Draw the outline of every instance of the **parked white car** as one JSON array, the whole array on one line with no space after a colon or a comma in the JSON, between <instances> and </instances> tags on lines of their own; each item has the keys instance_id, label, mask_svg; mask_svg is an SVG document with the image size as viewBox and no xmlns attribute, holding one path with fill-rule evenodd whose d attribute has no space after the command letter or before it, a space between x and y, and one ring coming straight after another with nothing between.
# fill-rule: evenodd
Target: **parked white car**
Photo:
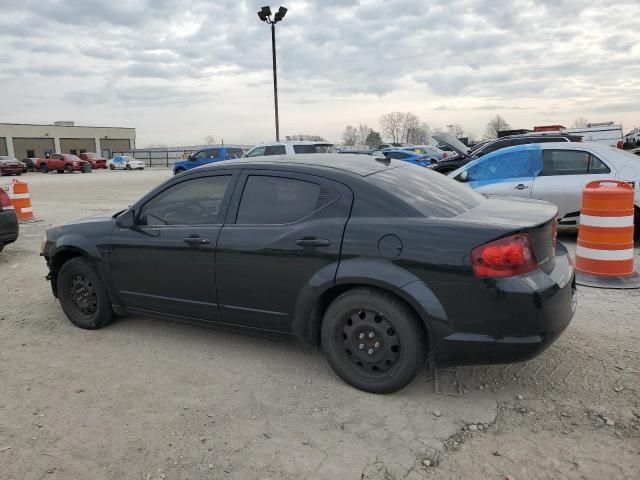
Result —
<instances>
[{"instance_id":1,"label":"parked white car","mask_svg":"<svg viewBox=\"0 0 640 480\"><path fill-rule=\"evenodd\" d=\"M298 154L321 153L332 153L336 150L333 144L326 142L304 141L284 141L258 145L245 154L245 157L252 157L274 155L289 155Z\"/></svg>"},{"instance_id":2,"label":"parked white car","mask_svg":"<svg viewBox=\"0 0 640 480\"><path fill-rule=\"evenodd\" d=\"M121 155L119 156L115 156L109 160L108 165L111 170L120 169L131 170L135 169L142 170L146 167L144 161L138 160L131 156L125 156Z\"/></svg>"},{"instance_id":3,"label":"parked white car","mask_svg":"<svg viewBox=\"0 0 640 480\"><path fill-rule=\"evenodd\" d=\"M628 132L625 136L625 142L633 147L640 147L640 128L635 128Z\"/></svg>"},{"instance_id":4,"label":"parked white car","mask_svg":"<svg viewBox=\"0 0 640 480\"><path fill-rule=\"evenodd\" d=\"M580 128L566 128L561 130L562 133L577 136L581 136L583 142L595 142L619 148L623 148L623 143L624 143L622 126L613 122L602 122L600 123L589 123L586 127Z\"/></svg>"},{"instance_id":5,"label":"parked white car","mask_svg":"<svg viewBox=\"0 0 640 480\"><path fill-rule=\"evenodd\" d=\"M483 194L512 196L545 200L558 205L560 225L576 225L579 221L582 192L585 185L594 180L618 179L627 182L635 187L635 216L636 232L640 232L640 157L616 148L593 142L558 142L515 146L502 149L475 160L450 173L449 177L468 184L472 188Z\"/></svg>"}]
</instances>

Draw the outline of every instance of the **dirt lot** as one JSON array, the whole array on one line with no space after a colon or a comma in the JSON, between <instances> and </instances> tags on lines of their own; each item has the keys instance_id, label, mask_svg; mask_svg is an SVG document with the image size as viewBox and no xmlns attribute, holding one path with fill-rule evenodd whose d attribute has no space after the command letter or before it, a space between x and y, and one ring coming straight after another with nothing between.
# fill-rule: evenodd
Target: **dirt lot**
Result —
<instances>
[{"instance_id":1,"label":"dirt lot","mask_svg":"<svg viewBox=\"0 0 640 480\"><path fill-rule=\"evenodd\" d=\"M389 397L366 394L348 387L333 374L318 350L303 346L196 327L136 318L121 319L99 332L82 331L68 322L45 281L46 268L37 251L45 228L77 218L116 211L171 175L167 169L138 172L97 172L82 175L32 174L21 177L30 183L34 210L40 222L22 226L20 240L0 254L0 479L207 479L211 478L416 479L640 479L640 291L610 291L581 288L577 314L565 334L544 355L524 364L460 369L465 394L453 397L434 393L433 375L427 369L406 389ZM445 372L441 378L447 391L454 392L453 377ZM567 234L561 239L572 247L576 235Z\"/></svg>"}]
</instances>

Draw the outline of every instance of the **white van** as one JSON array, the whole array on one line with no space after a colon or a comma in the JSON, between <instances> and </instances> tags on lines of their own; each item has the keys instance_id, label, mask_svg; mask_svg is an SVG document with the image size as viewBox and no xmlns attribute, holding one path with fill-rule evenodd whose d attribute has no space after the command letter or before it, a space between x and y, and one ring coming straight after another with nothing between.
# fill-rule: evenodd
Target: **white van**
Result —
<instances>
[{"instance_id":1,"label":"white van","mask_svg":"<svg viewBox=\"0 0 640 480\"><path fill-rule=\"evenodd\" d=\"M335 149L333 144L326 142L302 141L284 141L258 145L245 154L245 157L251 157L275 155L288 155L297 154L320 153L333 153Z\"/></svg>"},{"instance_id":2,"label":"white van","mask_svg":"<svg viewBox=\"0 0 640 480\"><path fill-rule=\"evenodd\" d=\"M594 142L601 143L622 149L624 143L622 126L613 122L604 122L602 123L589 123L585 128L565 128L561 130L562 133L579 136L582 136L582 142Z\"/></svg>"}]
</instances>

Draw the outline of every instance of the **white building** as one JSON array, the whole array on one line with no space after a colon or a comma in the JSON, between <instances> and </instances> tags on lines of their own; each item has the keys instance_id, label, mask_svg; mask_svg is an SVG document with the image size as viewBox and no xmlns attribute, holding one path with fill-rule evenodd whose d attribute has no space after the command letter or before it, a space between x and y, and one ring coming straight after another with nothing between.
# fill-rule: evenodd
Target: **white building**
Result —
<instances>
[{"instance_id":1,"label":"white building","mask_svg":"<svg viewBox=\"0 0 640 480\"><path fill-rule=\"evenodd\" d=\"M58 153L77 154L87 152L96 152L107 158L111 157L112 153L131 150L135 148L136 132L134 128L74 126L74 122L54 122L54 124L46 125L0 123L0 155L7 155L20 159L32 157L44 158L51 153Z\"/></svg>"}]
</instances>

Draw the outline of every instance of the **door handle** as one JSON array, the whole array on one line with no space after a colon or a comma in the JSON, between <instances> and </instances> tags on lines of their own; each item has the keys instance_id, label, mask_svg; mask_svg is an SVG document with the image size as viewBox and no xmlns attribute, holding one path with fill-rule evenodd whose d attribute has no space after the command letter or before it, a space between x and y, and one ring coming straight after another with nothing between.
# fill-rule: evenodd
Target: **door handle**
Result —
<instances>
[{"instance_id":1,"label":"door handle","mask_svg":"<svg viewBox=\"0 0 640 480\"><path fill-rule=\"evenodd\" d=\"M324 239L313 237L304 237L296 241L296 244L304 247L313 246L322 247L331 245L329 239Z\"/></svg>"},{"instance_id":2,"label":"door handle","mask_svg":"<svg viewBox=\"0 0 640 480\"><path fill-rule=\"evenodd\" d=\"M523 184L519 184L515 187L514 188L518 190L522 190L530 188L529 186Z\"/></svg>"},{"instance_id":3,"label":"door handle","mask_svg":"<svg viewBox=\"0 0 640 480\"><path fill-rule=\"evenodd\" d=\"M209 244L211 243L211 239L207 237L203 237L197 236L193 235L195 236L190 236L185 238L183 241L192 246Z\"/></svg>"}]
</instances>

